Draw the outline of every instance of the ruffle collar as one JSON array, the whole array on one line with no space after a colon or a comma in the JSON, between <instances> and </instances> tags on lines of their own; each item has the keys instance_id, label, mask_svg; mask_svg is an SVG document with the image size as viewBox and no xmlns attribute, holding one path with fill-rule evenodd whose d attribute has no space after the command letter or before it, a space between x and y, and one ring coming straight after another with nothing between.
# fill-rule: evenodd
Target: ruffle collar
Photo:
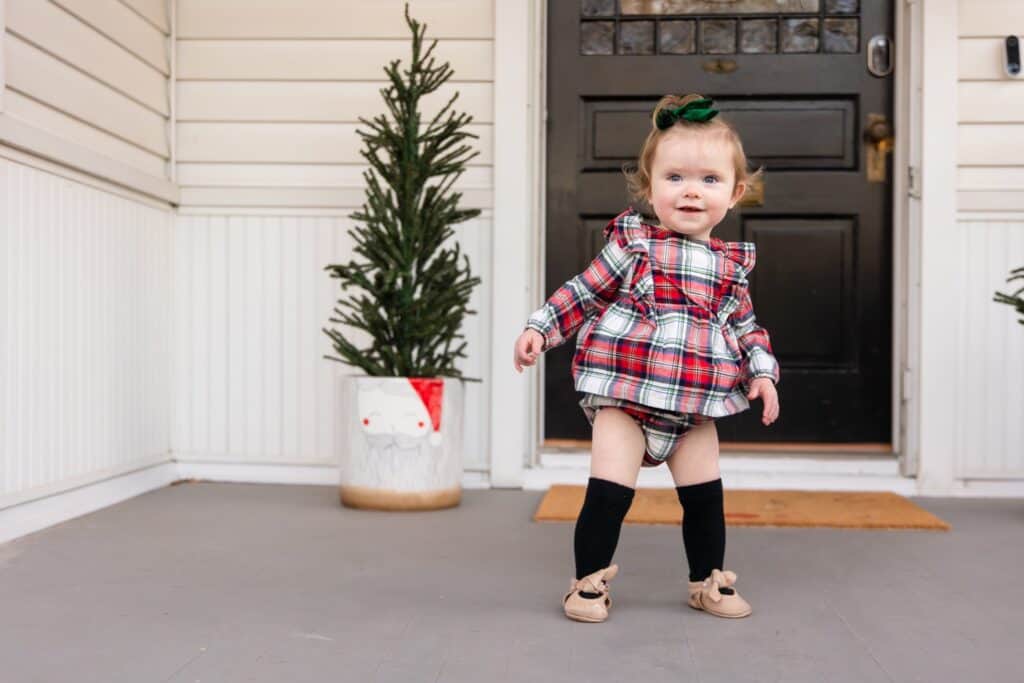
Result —
<instances>
[{"instance_id":1,"label":"ruffle collar","mask_svg":"<svg viewBox=\"0 0 1024 683\"><path fill-rule=\"evenodd\" d=\"M722 253L726 259L733 267L736 272L728 273L733 279L742 280L752 271L756 260L755 244L751 242L727 242L715 237L706 242L691 239L651 224L644 222L642 214L633 207L629 208L610 221L604 229L603 234L606 241L612 240L613 235L624 248L635 244L639 241L649 239L651 235L668 233L688 243Z\"/></svg>"}]
</instances>

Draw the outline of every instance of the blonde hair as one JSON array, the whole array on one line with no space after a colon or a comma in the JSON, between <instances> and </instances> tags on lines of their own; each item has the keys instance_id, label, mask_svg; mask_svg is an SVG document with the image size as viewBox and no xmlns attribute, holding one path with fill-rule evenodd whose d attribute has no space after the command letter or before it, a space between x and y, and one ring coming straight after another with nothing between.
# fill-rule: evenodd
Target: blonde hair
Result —
<instances>
[{"instance_id":1,"label":"blonde hair","mask_svg":"<svg viewBox=\"0 0 1024 683\"><path fill-rule=\"evenodd\" d=\"M739 135L733 126L719 115L706 122L689 121L681 118L664 131L657 127L658 116L664 109L682 107L691 102L703 99L703 95L691 93L684 96L674 95L665 95L657 104L652 115L652 126L641 148L636 166L623 169L630 194L634 199L647 205L651 187L651 168L656 148L661 139L671 131L678 128L708 135L715 135L721 137L731 144L733 151L734 179L734 187L741 182L747 187L745 191L749 191L752 182L763 174L763 166L752 172L748 171L748 162Z\"/></svg>"}]
</instances>

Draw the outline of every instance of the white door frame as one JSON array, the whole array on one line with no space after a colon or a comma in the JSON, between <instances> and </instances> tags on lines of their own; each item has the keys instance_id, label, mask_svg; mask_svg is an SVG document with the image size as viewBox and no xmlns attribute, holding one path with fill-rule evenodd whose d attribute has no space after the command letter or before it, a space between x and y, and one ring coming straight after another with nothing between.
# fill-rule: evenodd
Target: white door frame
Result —
<instances>
[{"instance_id":1,"label":"white door frame","mask_svg":"<svg viewBox=\"0 0 1024 683\"><path fill-rule=\"evenodd\" d=\"M956 115L951 110L956 91L956 0L927 0L928 22L924 0L894 0L896 49L894 125L897 141L894 153L893 220L892 441L905 475L915 475L921 465L918 453L926 444L937 478L946 479L951 472L951 439L947 439L935 463L931 453L943 436L922 440L921 429L926 422L930 429L951 416L922 418L923 395L933 389L922 381L924 367L935 367L940 376L949 355L936 345L922 346L922 282L937 285L950 250L923 266L922 221L945 220L928 223L931 243L949 237L955 227L955 149ZM509 3L495 1L495 120L492 339L490 446L492 486L521 487L525 468L537 462L541 442L542 364L517 375L511 368L512 345L527 317L543 299L544 230L544 181L546 58L546 0ZM921 175L922 159L940 171ZM943 316L932 313L930 328L939 325ZM922 116L928 102L934 117Z\"/></svg>"}]
</instances>

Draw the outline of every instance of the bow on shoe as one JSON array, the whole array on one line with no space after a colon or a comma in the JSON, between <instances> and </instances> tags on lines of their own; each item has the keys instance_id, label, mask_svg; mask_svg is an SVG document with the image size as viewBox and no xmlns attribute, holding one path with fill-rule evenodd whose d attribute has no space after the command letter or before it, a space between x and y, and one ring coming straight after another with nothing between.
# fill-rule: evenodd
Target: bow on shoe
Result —
<instances>
[{"instance_id":1,"label":"bow on shoe","mask_svg":"<svg viewBox=\"0 0 1024 683\"><path fill-rule=\"evenodd\" d=\"M714 569L709 577L704 580L704 589L713 602L720 602L722 598L719 588L729 588L736 583L737 576L734 572L726 570L724 572L718 569Z\"/></svg>"},{"instance_id":2,"label":"bow on shoe","mask_svg":"<svg viewBox=\"0 0 1024 683\"><path fill-rule=\"evenodd\" d=\"M618 571L618 566L614 564L608 568L599 571L578 580L573 580L571 584L571 589L594 593L605 593L608 588L608 581L614 578Z\"/></svg>"}]
</instances>

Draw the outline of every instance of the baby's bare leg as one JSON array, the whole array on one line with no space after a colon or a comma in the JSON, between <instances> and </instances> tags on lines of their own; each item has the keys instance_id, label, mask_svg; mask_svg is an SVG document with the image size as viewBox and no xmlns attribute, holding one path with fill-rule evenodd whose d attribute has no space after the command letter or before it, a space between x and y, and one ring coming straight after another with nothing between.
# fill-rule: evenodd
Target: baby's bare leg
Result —
<instances>
[{"instance_id":1,"label":"baby's bare leg","mask_svg":"<svg viewBox=\"0 0 1024 683\"><path fill-rule=\"evenodd\" d=\"M719 445L716 427L714 421L709 421L690 429L667 461L668 466L676 486L684 486L716 480L720 478L719 454Z\"/></svg>"},{"instance_id":2,"label":"baby's bare leg","mask_svg":"<svg viewBox=\"0 0 1024 683\"><path fill-rule=\"evenodd\" d=\"M594 420L592 436L592 450L590 476L614 482L635 489L639 471L645 449L645 439L640 428L629 415L619 409L607 407L599 410Z\"/></svg>"},{"instance_id":3,"label":"baby's bare leg","mask_svg":"<svg viewBox=\"0 0 1024 683\"><path fill-rule=\"evenodd\" d=\"M574 548L577 580L610 566L618 541L622 524L632 502L641 461L645 447L642 431L627 414L617 408L601 408L594 419L592 441L591 475L588 482L584 500L574 532Z\"/></svg>"},{"instance_id":4,"label":"baby's bare leg","mask_svg":"<svg viewBox=\"0 0 1024 683\"><path fill-rule=\"evenodd\" d=\"M677 494L684 511L682 522L682 536L689 569L689 578L691 582L703 581L714 569L723 569L725 546L725 533L724 502L719 463L719 447L716 428L713 420L693 428L687 433L668 460L668 464L677 488Z\"/></svg>"}]
</instances>

